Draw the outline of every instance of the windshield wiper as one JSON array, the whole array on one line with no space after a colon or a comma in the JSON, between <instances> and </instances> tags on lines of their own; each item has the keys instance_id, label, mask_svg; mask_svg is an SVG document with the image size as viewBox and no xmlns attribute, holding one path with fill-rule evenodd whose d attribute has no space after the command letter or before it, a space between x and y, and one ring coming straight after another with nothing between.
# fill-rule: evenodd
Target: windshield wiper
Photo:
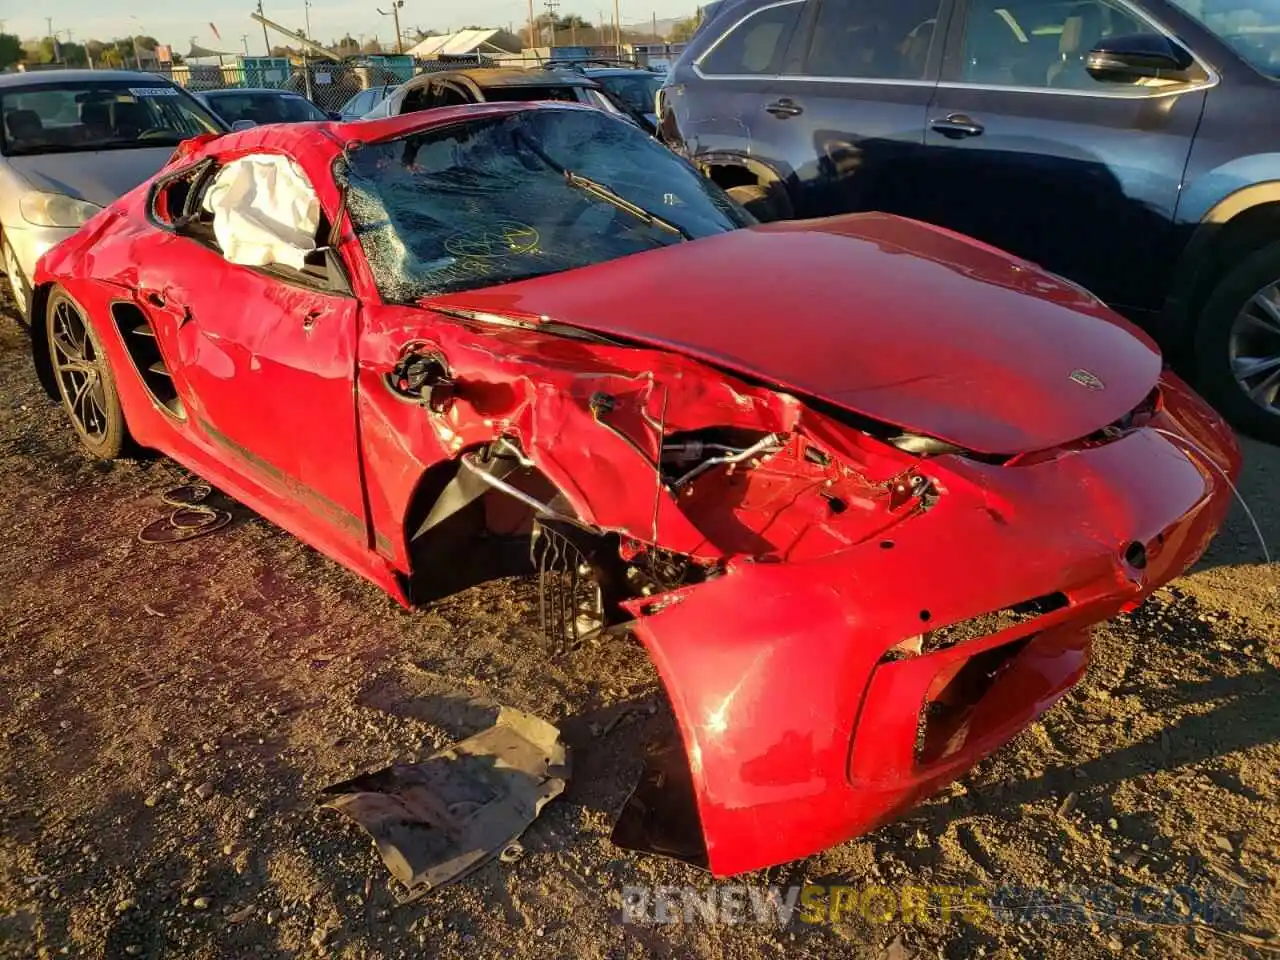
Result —
<instances>
[{"instance_id":1,"label":"windshield wiper","mask_svg":"<svg viewBox=\"0 0 1280 960\"><path fill-rule=\"evenodd\" d=\"M604 184L569 170L564 170L563 175L567 183L609 203L640 220L677 235L686 240L695 239L687 230L655 214L623 197Z\"/></svg>"},{"instance_id":2,"label":"windshield wiper","mask_svg":"<svg viewBox=\"0 0 1280 960\"><path fill-rule=\"evenodd\" d=\"M685 229L661 217L625 198L606 185L590 178L567 169L555 161L537 146L517 132L515 136L519 137L524 144L551 168L564 177L566 183L610 204L636 218L651 225L680 236L684 240L694 240L693 236Z\"/></svg>"}]
</instances>

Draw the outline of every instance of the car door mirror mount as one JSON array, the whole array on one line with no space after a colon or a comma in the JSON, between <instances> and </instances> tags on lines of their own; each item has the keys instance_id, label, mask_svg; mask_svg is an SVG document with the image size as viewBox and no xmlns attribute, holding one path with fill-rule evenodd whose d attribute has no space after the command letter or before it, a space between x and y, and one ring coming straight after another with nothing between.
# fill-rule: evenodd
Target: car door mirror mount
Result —
<instances>
[{"instance_id":1,"label":"car door mirror mount","mask_svg":"<svg viewBox=\"0 0 1280 960\"><path fill-rule=\"evenodd\" d=\"M1195 61L1187 50L1163 35L1152 33L1138 33L1104 38L1087 53L1084 65L1090 76L1101 82L1130 83L1143 80L1188 81Z\"/></svg>"}]
</instances>

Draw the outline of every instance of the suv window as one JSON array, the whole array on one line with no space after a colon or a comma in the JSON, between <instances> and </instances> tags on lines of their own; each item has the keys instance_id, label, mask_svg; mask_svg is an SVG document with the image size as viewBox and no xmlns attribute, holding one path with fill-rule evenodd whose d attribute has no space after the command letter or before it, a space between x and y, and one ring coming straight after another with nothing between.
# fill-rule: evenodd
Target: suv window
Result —
<instances>
[{"instance_id":1,"label":"suv window","mask_svg":"<svg viewBox=\"0 0 1280 960\"><path fill-rule=\"evenodd\" d=\"M763 8L740 22L718 40L698 63L703 73L711 75L767 75L780 73L787 47L803 8L802 0L788 0L788 2Z\"/></svg>"},{"instance_id":2,"label":"suv window","mask_svg":"<svg viewBox=\"0 0 1280 960\"><path fill-rule=\"evenodd\" d=\"M938 0L821 0L804 72L809 76L918 80L924 79L927 59L937 20Z\"/></svg>"},{"instance_id":3,"label":"suv window","mask_svg":"<svg viewBox=\"0 0 1280 960\"><path fill-rule=\"evenodd\" d=\"M998 0L972 0L966 18L962 81L974 83L1081 90L1099 89L1100 84L1087 74L1084 63L1087 53L1104 37L1155 32L1153 28L1122 7L1104 0L1086 0L1082 2L1049 2L1043 0L1009 3Z\"/></svg>"}]
</instances>

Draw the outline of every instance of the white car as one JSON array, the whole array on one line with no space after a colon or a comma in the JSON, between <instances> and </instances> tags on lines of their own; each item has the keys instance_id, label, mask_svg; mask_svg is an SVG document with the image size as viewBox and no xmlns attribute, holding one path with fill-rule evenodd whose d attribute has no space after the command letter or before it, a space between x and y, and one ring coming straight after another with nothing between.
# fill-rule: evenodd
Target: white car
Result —
<instances>
[{"instance_id":1,"label":"white car","mask_svg":"<svg viewBox=\"0 0 1280 960\"><path fill-rule=\"evenodd\" d=\"M40 256L75 231L94 214L157 172L181 141L205 132L226 132L226 125L184 90L158 75L120 71L53 70L0 75L0 252L18 310L25 316L33 269Z\"/></svg>"}]
</instances>

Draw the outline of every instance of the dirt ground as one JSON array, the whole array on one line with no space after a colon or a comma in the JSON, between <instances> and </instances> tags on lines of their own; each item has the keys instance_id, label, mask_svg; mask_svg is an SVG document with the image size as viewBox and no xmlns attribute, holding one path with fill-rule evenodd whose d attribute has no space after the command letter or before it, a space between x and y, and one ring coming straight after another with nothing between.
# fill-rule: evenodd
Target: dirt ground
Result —
<instances>
[{"instance_id":1,"label":"dirt ground","mask_svg":"<svg viewBox=\"0 0 1280 960\"><path fill-rule=\"evenodd\" d=\"M143 546L136 532L161 514L159 493L186 476L168 460L98 464L81 455L61 414L37 389L20 326L0 318L0 906L0 957L644 957L1142 957L1280 955L1280 574L1266 564L1244 515L1235 515L1199 568L1136 612L1099 629L1089 680L1019 739L902 821L806 861L736 881L758 886L808 883L1022 890L1020 903L1061 903L1068 889L1164 892L1187 887L1235 904L1236 912L1194 921L1183 897L1162 913L1093 910L1081 919L1020 910L882 921L854 911L831 924L622 923L624 885L709 886L706 875L674 862L631 855L610 845L610 826L639 770L639 744L670 720L644 652L624 640L558 654L538 637L530 582L511 581L473 590L414 614L240 506L229 529L186 545ZM493 864L413 905L397 906L368 837L335 813L312 805L321 787L399 759L417 759L485 726L500 703L558 722L574 755L574 780L526 833L522 860ZM1280 451L1248 442L1244 489L1273 552L1280 553Z\"/></svg>"}]
</instances>

